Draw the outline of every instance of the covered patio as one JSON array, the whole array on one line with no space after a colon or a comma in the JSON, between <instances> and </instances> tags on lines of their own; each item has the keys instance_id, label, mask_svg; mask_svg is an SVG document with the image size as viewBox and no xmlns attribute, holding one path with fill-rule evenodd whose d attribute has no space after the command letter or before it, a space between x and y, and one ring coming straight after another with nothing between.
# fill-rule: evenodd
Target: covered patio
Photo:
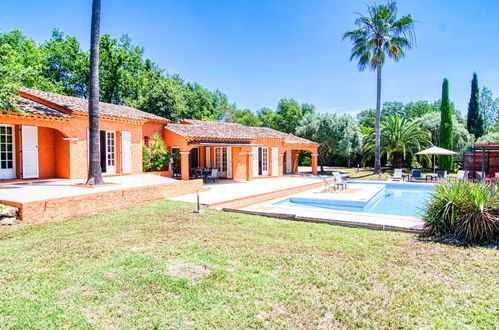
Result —
<instances>
[{"instance_id":1,"label":"covered patio","mask_svg":"<svg viewBox=\"0 0 499 330\"><path fill-rule=\"evenodd\" d=\"M256 178L267 177L278 177L288 174L298 174L298 154L300 150L311 151L312 173L317 174L317 150L319 145L311 141L289 134L262 127L250 127L233 123L213 122L201 120L185 120L179 124L168 124L165 129L165 138L167 145L171 148L172 156L171 169L175 176L185 180L196 177L195 172L200 169L209 171L215 169L219 178L251 181Z\"/></svg>"}]
</instances>

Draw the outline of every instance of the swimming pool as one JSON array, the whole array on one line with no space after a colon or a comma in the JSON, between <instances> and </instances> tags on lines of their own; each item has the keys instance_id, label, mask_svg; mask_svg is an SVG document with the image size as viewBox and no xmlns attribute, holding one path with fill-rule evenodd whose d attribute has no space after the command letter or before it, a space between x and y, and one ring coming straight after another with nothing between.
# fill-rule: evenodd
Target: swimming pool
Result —
<instances>
[{"instance_id":1,"label":"swimming pool","mask_svg":"<svg viewBox=\"0 0 499 330\"><path fill-rule=\"evenodd\" d=\"M334 199L334 193L330 199L302 197L290 197L284 200L274 203L274 205L288 206L307 207L367 213L405 216L416 217L421 217L424 212L424 205L431 197L434 186L429 184L381 183L377 182L371 182L375 184L384 186L377 193L367 200L344 200ZM356 184L361 184L361 182L349 182L350 187L355 187ZM372 184L370 182L362 182L362 184Z\"/></svg>"}]
</instances>

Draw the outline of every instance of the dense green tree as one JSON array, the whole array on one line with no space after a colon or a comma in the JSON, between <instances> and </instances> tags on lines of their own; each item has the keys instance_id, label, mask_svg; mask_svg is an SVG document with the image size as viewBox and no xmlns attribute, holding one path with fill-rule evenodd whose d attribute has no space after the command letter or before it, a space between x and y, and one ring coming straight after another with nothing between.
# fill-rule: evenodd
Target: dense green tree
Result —
<instances>
[{"instance_id":1,"label":"dense green tree","mask_svg":"<svg viewBox=\"0 0 499 330\"><path fill-rule=\"evenodd\" d=\"M16 93L22 85L21 85L19 77L23 74L24 67L20 64L18 59L19 55L9 44L4 43L0 43L0 111L14 111L18 110L17 102L18 98ZM2 36L0 34L0 42Z\"/></svg>"},{"instance_id":2,"label":"dense green tree","mask_svg":"<svg viewBox=\"0 0 499 330\"><path fill-rule=\"evenodd\" d=\"M375 128L376 114L375 110L362 110L357 114L356 118L360 126L367 127Z\"/></svg>"},{"instance_id":3,"label":"dense green tree","mask_svg":"<svg viewBox=\"0 0 499 330\"><path fill-rule=\"evenodd\" d=\"M454 157L454 161L458 163L462 163L462 151L472 147L474 142L474 137L467 130L465 121L457 114L453 112L453 133L452 140L453 148L452 150L459 153ZM440 112L430 112L420 117L422 127L431 132L432 145L439 145L439 136L441 117Z\"/></svg>"},{"instance_id":4,"label":"dense green tree","mask_svg":"<svg viewBox=\"0 0 499 330\"><path fill-rule=\"evenodd\" d=\"M480 103L479 91L477 74L474 72L471 87L471 95L469 104L468 108L467 121L467 127L469 132L473 134L477 138L483 135L484 131L484 123L482 114L479 107Z\"/></svg>"},{"instance_id":5,"label":"dense green tree","mask_svg":"<svg viewBox=\"0 0 499 330\"><path fill-rule=\"evenodd\" d=\"M499 131L492 131L480 137L476 142L485 143L498 143L499 141Z\"/></svg>"},{"instance_id":6,"label":"dense green tree","mask_svg":"<svg viewBox=\"0 0 499 330\"><path fill-rule=\"evenodd\" d=\"M299 122L303 116L302 111L300 104L296 101L292 99L281 99L278 104L276 112L275 124L274 128L281 131L288 133L294 134L298 126Z\"/></svg>"},{"instance_id":7,"label":"dense green tree","mask_svg":"<svg viewBox=\"0 0 499 330\"><path fill-rule=\"evenodd\" d=\"M261 123L258 117L252 111L247 109L241 110L237 109L236 107L232 107L228 112L226 120L228 122L237 123L248 126L261 126Z\"/></svg>"},{"instance_id":8,"label":"dense green tree","mask_svg":"<svg viewBox=\"0 0 499 330\"><path fill-rule=\"evenodd\" d=\"M212 93L197 83L188 83L186 87L186 94L187 106L189 110L189 116L183 116L186 118L188 117L192 119L203 119L218 120L222 119L229 107L226 96L218 91Z\"/></svg>"},{"instance_id":9,"label":"dense green tree","mask_svg":"<svg viewBox=\"0 0 499 330\"><path fill-rule=\"evenodd\" d=\"M310 113L315 113L316 110L314 105L309 103L304 103L302 104L301 105L301 111L302 117Z\"/></svg>"},{"instance_id":10,"label":"dense green tree","mask_svg":"<svg viewBox=\"0 0 499 330\"><path fill-rule=\"evenodd\" d=\"M388 115L395 115L409 119L414 119L419 117L427 113L431 112L435 112L440 110L440 101L437 101L431 104L427 101L421 101L411 102L404 104L402 102L394 101L384 102L383 107L381 111L381 117ZM363 110L357 114L357 120L359 124L365 127L375 127L375 122L376 114L375 110Z\"/></svg>"},{"instance_id":11,"label":"dense green tree","mask_svg":"<svg viewBox=\"0 0 499 330\"><path fill-rule=\"evenodd\" d=\"M18 100L17 91L22 87L26 87L40 89L53 92L58 92L58 88L48 79L41 74L44 70L47 57L43 49L39 48L34 41L28 38L19 30L15 30L10 32L0 33L0 107L4 110L18 110L16 101Z\"/></svg>"},{"instance_id":12,"label":"dense green tree","mask_svg":"<svg viewBox=\"0 0 499 330\"><path fill-rule=\"evenodd\" d=\"M257 114L258 118L261 123L261 126L268 127L272 128L276 126L275 122L276 116L275 111L274 113L271 109L263 107L265 108L260 108L257 112Z\"/></svg>"},{"instance_id":13,"label":"dense green tree","mask_svg":"<svg viewBox=\"0 0 499 330\"><path fill-rule=\"evenodd\" d=\"M406 50L411 48L414 34L414 25L412 17L409 15L397 19L397 7L395 1L390 1L385 4L380 5L368 6L368 15L357 18L355 22L358 28L344 34L344 39L349 39L354 43L350 59L358 59L358 65L361 72L367 67L377 72L377 93L376 112L375 135L375 173L381 173L381 149L380 131L381 109L381 72L386 56L393 58L396 61L400 60L405 54Z\"/></svg>"},{"instance_id":14,"label":"dense green tree","mask_svg":"<svg viewBox=\"0 0 499 330\"><path fill-rule=\"evenodd\" d=\"M315 106L309 103L299 104L296 100L290 99L281 99L278 104L277 108L275 112L268 108L261 108L257 113L257 114L262 126L269 127L286 133L295 134L301 120L304 116L311 113L315 113Z\"/></svg>"},{"instance_id":15,"label":"dense green tree","mask_svg":"<svg viewBox=\"0 0 499 330\"><path fill-rule=\"evenodd\" d=\"M158 115L176 122L180 119L188 117L189 109L187 104L186 89L182 81L176 78L167 78L161 77L161 78L150 80L143 84L139 91L139 98L128 100L127 104L142 110Z\"/></svg>"},{"instance_id":16,"label":"dense green tree","mask_svg":"<svg viewBox=\"0 0 499 330\"><path fill-rule=\"evenodd\" d=\"M89 64L89 57L87 53L81 50L79 42L74 37L65 35L61 30L53 30L51 39L45 42L40 48L46 52L46 61L43 70L43 75L55 85L61 93L66 95L87 98L88 94Z\"/></svg>"},{"instance_id":17,"label":"dense green tree","mask_svg":"<svg viewBox=\"0 0 499 330\"><path fill-rule=\"evenodd\" d=\"M443 81L442 90L441 107L440 112L441 116L439 134L439 146L444 149L453 150L453 125L452 114L453 116L449 94L449 85L448 80L446 77ZM453 167L453 155L438 155L438 164L440 169L450 171Z\"/></svg>"},{"instance_id":18,"label":"dense green tree","mask_svg":"<svg viewBox=\"0 0 499 330\"><path fill-rule=\"evenodd\" d=\"M337 117L337 127L338 141L336 153L339 156L344 158L348 167L352 166L352 160L355 159L355 156L360 153L362 145L363 137L361 133L360 129L354 119L350 116L346 115L341 116Z\"/></svg>"},{"instance_id":19,"label":"dense green tree","mask_svg":"<svg viewBox=\"0 0 499 330\"><path fill-rule=\"evenodd\" d=\"M404 105L404 117L411 119L417 118L431 112L437 112L439 111L439 107L434 104L429 104L428 101L418 101L414 102L410 102Z\"/></svg>"},{"instance_id":20,"label":"dense green tree","mask_svg":"<svg viewBox=\"0 0 499 330\"><path fill-rule=\"evenodd\" d=\"M142 56L143 52L143 48L131 44L131 40L128 35L121 36L119 40L113 38L108 34L104 34L100 40L100 45L99 49L100 53L99 61L100 75L100 87L101 101L111 103L120 104L124 104L127 99L138 97L139 81L140 72L143 67L143 61Z\"/></svg>"},{"instance_id":21,"label":"dense green tree","mask_svg":"<svg viewBox=\"0 0 499 330\"><path fill-rule=\"evenodd\" d=\"M350 166L352 161L360 152L362 144L362 135L358 126L354 119L350 116L345 115L339 116L328 114L317 114L313 112L309 112L301 119L296 132L298 135L316 142L320 143L319 151L319 158L322 172L324 164L332 161L333 158L342 158L347 166Z\"/></svg>"},{"instance_id":22,"label":"dense green tree","mask_svg":"<svg viewBox=\"0 0 499 330\"><path fill-rule=\"evenodd\" d=\"M493 131L497 123L499 123L499 98L494 98L491 89L490 91L487 87L483 87L480 93L479 104L479 108L483 115L485 132L489 132Z\"/></svg>"},{"instance_id":23,"label":"dense green tree","mask_svg":"<svg viewBox=\"0 0 499 330\"><path fill-rule=\"evenodd\" d=\"M381 112L381 116L385 116L387 115L394 116L405 117L406 113L405 112L405 107L403 102L395 101L388 101L383 103L383 107Z\"/></svg>"},{"instance_id":24,"label":"dense green tree","mask_svg":"<svg viewBox=\"0 0 499 330\"><path fill-rule=\"evenodd\" d=\"M404 160L408 158L412 159L415 154L431 145L431 139L430 132L421 126L421 120L416 119L412 120L400 117L396 115L387 115L382 118L381 127L381 151L382 155L386 155L387 159L391 159L393 167L398 168L402 167ZM373 129L369 128L364 139L362 150L363 154L362 163L363 167L367 162L372 161L375 154L375 133ZM429 157L424 157L425 161L429 161Z\"/></svg>"}]
</instances>

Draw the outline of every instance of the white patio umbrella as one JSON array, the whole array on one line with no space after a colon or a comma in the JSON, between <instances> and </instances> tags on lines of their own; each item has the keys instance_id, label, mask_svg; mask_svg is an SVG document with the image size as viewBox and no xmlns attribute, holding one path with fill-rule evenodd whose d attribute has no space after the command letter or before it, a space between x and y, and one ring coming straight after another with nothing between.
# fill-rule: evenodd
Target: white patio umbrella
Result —
<instances>
[{"instance_id":1,"label":"white patio umbrella","mask_svg":"<svg viewBox=\"0 0 499 330\"><path fill-rule=\"evenodd\" d=\"M430 148L416 153L416 155L433 155L434 173L436 172L436 160L435 162L436 155L454 155L458 153L447 149L446 149L434 146Z\"/></svg>"}]
</instances>

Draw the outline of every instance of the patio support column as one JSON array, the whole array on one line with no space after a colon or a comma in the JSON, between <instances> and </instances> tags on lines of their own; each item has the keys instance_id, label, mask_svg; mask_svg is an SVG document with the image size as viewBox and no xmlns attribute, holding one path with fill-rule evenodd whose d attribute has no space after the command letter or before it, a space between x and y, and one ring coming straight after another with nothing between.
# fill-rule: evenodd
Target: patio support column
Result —
<instances>
[{"instance_id":1,"label":"patio support column","mask_svg":"<svg viewBox=\"0 0 499 330\"><path fill-rule=\"evenodd\" d=\"M181 160L181 180L189 180L190 175L189 166L189 156L190 152L188 151L182 151L180 152Z\"/></svg>"},{"instance_id":2,"label":"patio support column","mask_svg":"<svg viewBox=\"0 0 499 330\"><path fill-rule=\"evenodd\" d=\"M312 153L311 158L312 173L313 175L317 175L318 171L317 170L318 158L318 154L316 153Z\"/></svg>"},{"instance_id":3,"label":"patio support column","mask_svg":"<svg viewBox=\"0 0 499 330\"><path fill-rule=\"evenodd\" d=\"M299 150L292 150L292 168L291 166L292 173L298 173L298 160Z\"/></svg>"},{"instance_id":4,"label":"patio support column","mask_svg":"<svg viewBox=\"0 0 499 330\"><path fill-rule=\"evenodd\" d=\"M238 164L244 164L245 170L245 177L246 181L252 181L253 179L253 156L252 149L248 147L243 147L239 150L241 150L238 154L241 160ZM233 171L235 172L238 170L236 169Z\"/></svg>"},{"instance_id":5,"label":"patio support column","mask_svg":"<svg viewBox=\"0 0 499 330\"><path fill-rule=\"evenodd\" d=\"M252 181L253 179L253 153L251 152L246 152L246 181Z\"/></svg>"}]
</instances>

